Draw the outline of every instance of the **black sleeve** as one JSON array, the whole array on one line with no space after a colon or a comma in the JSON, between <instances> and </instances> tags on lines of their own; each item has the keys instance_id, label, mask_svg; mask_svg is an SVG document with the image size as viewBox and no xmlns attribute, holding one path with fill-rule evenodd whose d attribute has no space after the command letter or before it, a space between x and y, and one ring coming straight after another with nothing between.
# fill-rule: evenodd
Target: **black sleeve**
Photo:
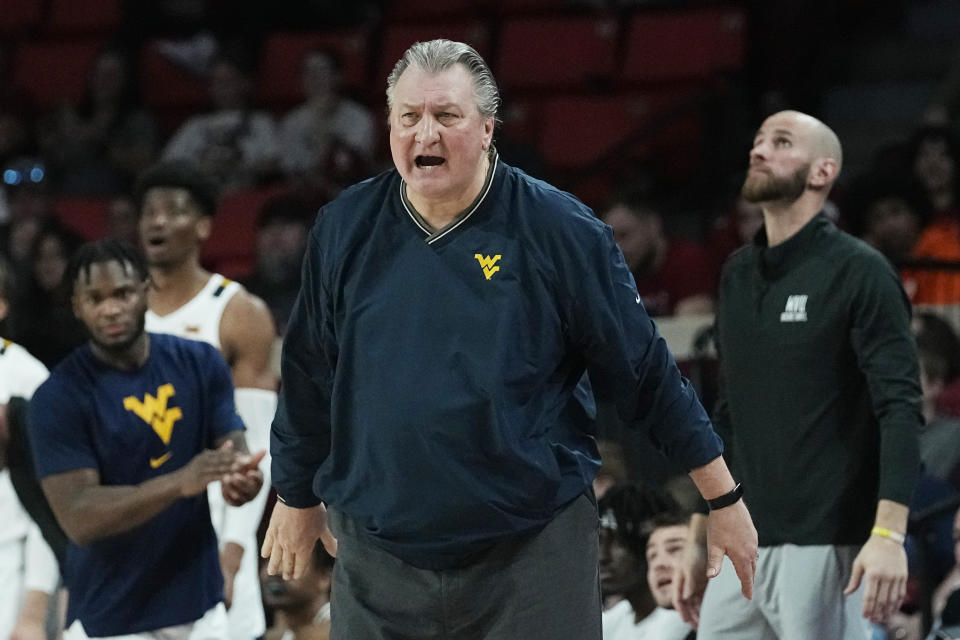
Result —
<instances>
[{"instance_id":1,"label":"black sleeve","mask_svg":"<svg viewBox=\"0 0 960 640\"><path fill-rule=\"evenodd\" d=\"M7 461L13 486L18 498L29 515L39 527L43 536L55 555L60 566L65 566L68 538L57 521L46 499L36 475L27 435L29 402L22 398L15 397L10 399L7 410L10 435L7 453Z\"/></svg>"}]
</instances>

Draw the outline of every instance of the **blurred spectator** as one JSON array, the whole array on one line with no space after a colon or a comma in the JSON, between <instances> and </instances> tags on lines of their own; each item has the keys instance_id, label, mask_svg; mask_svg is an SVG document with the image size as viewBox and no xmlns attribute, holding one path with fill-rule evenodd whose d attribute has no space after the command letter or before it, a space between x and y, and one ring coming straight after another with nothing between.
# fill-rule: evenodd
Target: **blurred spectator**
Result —
<instances>
[{"instance_id":1,"label":"blurred spectator","mask_svg":"<svg viewBox=\"0 0 960 640\"><path fill-rule=\"evenodd\" d=\"M910 145L913 176L918 182L932 214L931 222L922 233L914 248L913 258L955 261L960 261L960 211L958 207L957 190L960 186L960 148L948 129L937 127L924 127L914 135ZM908 276L914 283L911 300L916 304L950 304L960 302L960 273L953 271L918 270Z\"/></svg>"},{"instance_id":2,"label":"blurred spectator","mask_svg":"<svg viewBox=\"0 0 960 640\"><path fill-rule=\"evenodd\" d=\"M78 105L66 106L47 116L40 130L40 140L44 156L60 192L86 194L109 194L128 189L136 175L152 160L156 150L157 126L152 115L140 105L130 63L126 56L118 50L105 50L97 56L90 71L85 95Z\"/></svg>"},{"instance_id":3,"label":"blurred spectator","mask_svg":"<svg viewBox=\"0 0 960 640\"><path fill-rule=\"evenodd\" d=\"M210 113L193 116L176 132L163 151L163 160L181 160L194 162L206 170L222 188L237 188L254 186L274 176L277 170L277 144L275 127L271 116L252 107L250 103L253 83L249 70L236 58L223 56L217 59L212 67L209 89L213 109Z\"/></svg>"},{"instance_id":4,"label":"blurred spectator","mask_svg":"<svg viewBox=\"0 0 960 640\"><path fill-rule=\"evenodd\" d=\"M899 265L910 256L919 238L923 223L923 217L915 201L908 194L888 185L878 184L875 192L864 205L860 221L862 225L859 235L862 240L884 255L895 265Z\"/></svg>"},{"instance_id":5,"label":"blurred spectator","mask_svg":"<svg viewBox=\"0 0 960 640\"><path fill-rule=\"evenodd\" d=\"M645 546L645 528L649 520L659 513L676 509L676 505L665 495L651 488L622 485L610 489L599 503L600 523L599 535L600 545L600 580L603 603L602 623L604 640L617 640L644 637L639 633L644 620L657 606L646 580Z\"/></svg>"},{"instance_id":6,"label":"blurred spectator","mask_svg":"<svg viewBox=\"0 0 960 640\"><path fill-rule=\"evenodd\" d=\"M724 263L731 253L750 242L763 225L762 210L758 204L749 202L739 194L728 207L726 211L714 221L713 227L705 244L710 254L716 279L719 280L720 272Z\"/></svg>"},{"instance_id":7,"label":"blurred spectator","mask_svg":"<svg viewBox=\"0 0 960 640\"><path fill-rule=\"evenodd\" d=\"M107 204L106 212L105 237L122 239L135 247L139 244L139 233L138 228L139 218L135 202L130 195L118 195L111 198Z\"/></svg>"},{"instance_id":8,"label":"blurred spectator","mask_svg":"<svg viewBox=\"0 0 960 640\"><path fill-rule=\"evenodd\" d=\"M31 247L28 271L22 281L11 317L11 338L19 343L51 370L66 354L85 340L85 332L73 314L68 288L64 286L63 279L69 259L82 241L75 233L55 222L47 222L39 229Z\"/></svg>"},{"instance_id":9,"label":"blurred spectator","mask_svg":"<svg viewBox=\"0 0 960 640\"><path fill-rule=\"evenodd\" d=\"M706 252L697 243L668 238L663 229L663 221L660 211L648 203L626 197L614 200L601 217L613 228L614 236L636 281L639 294L648 313L652 316L659 316L709 313L713 311L713 293L716 276L711 268Z\"/></svg>"},{"instance_id":10,"label":"blurred spectator","mask_svg":"<svg viewBox=\"0 0 960 640\"><path fill-rule=\"evenodd\" d=\"M11 261L15 270L20 271L27 267L30 256L30 251L40 227L54 216L47 188L46 173L43 163L37 160L25 158L3 170L3 188L6 198L8 218L6 222L0 226L0 253L4 253Z\"/></svg>"},{"instance_id":11,"label":"blurred spectator","mask_svg":"<svg viewBox=\"0 0 960 640\"><path fill-rule=\"evenodd\" d=\"M268 611L273 612L273 625L266 631L265 640L330 640L330 590L334 560L324 549L322 543L318 541L314 548L310 563L302 577L284 581L280 575L267 576L265 562L261 574L261 587L264 603Z\"/></svg>"},{"instance_id":12,"label":"blurred spectator","mask_svg":"<svg viewBox=\"0 0 960 640\"><path fill-rule=\"evenodd\" d=\"M917 314L913 322L914 331L917 345L925 424L919 436L920 452L927 473L941 479L948 479L952 470L960 463L960 419L942 413L940 406L942 394L960 374L960 340L947 322L935 314L927 312Z\"/></svg>"},{"instance_id":13,"label":"blurred spectator","mask_svg":"<svg viewBox=\"0 0 960 640\"><path fill-rule=\"evenodd\" d=\"M936 622L933 628L944 627L954 628L956 632L960 632L960 508L955 514L953 526L954 558L955 563L953 567L934 592L932 600L932 611ZM945 637L957 637L959 634Z\"/></svg>"},{"instance_id":14,"label":"blurred spectator","mask_svg":"<svg viewBox=\"0 0 960 640\"><path fill-rule=\"evenodd\" d=\"M253 272L241 281L249 292L263 299L272 314L279 333L283 335L287 320L300 287L300 277L302 262L314 210L296 196L279 196L267 202L257 218L256 263Z\"/></svg>"},{"instance_id":15,"label":"blurred spectator","mask_svg":"<svg viewBox=\"0 0 960 640\"><path fill-rule=\"evenodd\" d=\"M675 576L680 567L680 561L683 555L689 527L688 523L689 515L678 511L668 511L656 515L651 519L645 549L647 569L647 582L657 606L642 623L643 633L637 633L636 637L655 638L659 640L683 640L695 634L693 628L686 624L678 612L674 610L672 598Z\"/></svg>"},{"instance_id":16,"label":"blurred spectator","mask_svg":"<svg viewBox=\"0 0 960 640\"><path fill-rule=\"evenodd\" d=\"M13 403L28 401L37 387L47 378L47 369L19 345L10 343L0 333L0 519L4 523L0 530L0 638L19 640L44 639L44 623L50 595L56 591L59 575L56 558L24 506L25 501L16 484L13 468L17 459L19 435L15 426ZM0 258L0 324L6 317L14 282L8 265Z\"/></svg>"},{"instance_id":17,"label":"blurred spectator","mask_svg":"<svg viewBox=\"0 0 960 640\"><path fill-rule=\"evenodd\" d=\"M280 162L285 174L293 178L312 180L327 169L335 149L339 146L355 155L364 168L371 165L376 148L376 127L369 109L341 94L341 64L336 55L327 51L313 51L306 54L302 63L302 80L306 101L283 117L279 126Z\"/></svg>"}]
</instances>

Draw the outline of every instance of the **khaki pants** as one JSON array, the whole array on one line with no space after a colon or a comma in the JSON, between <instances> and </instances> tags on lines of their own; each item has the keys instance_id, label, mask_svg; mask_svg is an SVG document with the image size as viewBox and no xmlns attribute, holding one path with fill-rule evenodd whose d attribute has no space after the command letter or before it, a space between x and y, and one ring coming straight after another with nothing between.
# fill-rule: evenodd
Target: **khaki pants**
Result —
<instances>
[{"instance_id":1,"label":"khaki pants","mask_svg":"<svg viewBox=\"0 0 960 640\"><path fill-rule=\"evenodd\" d=\"M811 546L782 545L760 548L752 600L745 599L741 593L741 585L731 562L726 557L719 576L710 580L701 607L697 638L701 640L864 640L870 636L870 623L861 615L863 586L849 596L843 595L858 547L821 545Z\"/></svg>"}]
</instances>

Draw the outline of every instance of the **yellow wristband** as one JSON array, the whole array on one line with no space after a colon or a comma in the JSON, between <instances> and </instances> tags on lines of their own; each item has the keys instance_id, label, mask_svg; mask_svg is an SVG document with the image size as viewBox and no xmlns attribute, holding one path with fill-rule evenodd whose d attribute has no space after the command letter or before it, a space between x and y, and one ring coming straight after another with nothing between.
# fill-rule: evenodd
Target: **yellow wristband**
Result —
<instances>
[{"instance_id":1,"label":"yellow wristband","mask_svg":"<svg viewBox=\"0 0 960 640\"><path fill-rule=\"evenodd\" d=\"M905 544L905 536L897 532L884 527L876 526L871 530L871 534L890 539L900 544Z\"/></svg>"}]
</instances>

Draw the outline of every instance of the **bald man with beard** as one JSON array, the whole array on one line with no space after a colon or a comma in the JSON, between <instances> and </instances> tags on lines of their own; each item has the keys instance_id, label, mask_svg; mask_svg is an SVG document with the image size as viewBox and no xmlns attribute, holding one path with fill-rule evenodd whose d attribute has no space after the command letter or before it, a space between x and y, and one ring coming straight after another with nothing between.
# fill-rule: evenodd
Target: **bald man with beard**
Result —
<instances>
[{"instance_id":1,"label":"bald man with beard","mask_svg":"<svg viewBox=\"0 0 960 640\"><path fill-rule=\"evenodd\" d=\"M701 546L703 517L694 517L685 567L675 585L676 606L686 620L697 623L700 640L744 638L771 640L865 638L871 622L882 622L898 609L906 589L907 563L904 545L910 500L919 467L917 432L922 423L917 361L909 324L911 309L896 272L879 252L835 227L821 211L843 163L838 137L818 119L792 110L770 115L755 135L742 195L762 208L765 230L727 261L721 277L716 324L722 384L715 423L726 444L725 455L741 485L759 534L759 553L753 599L743 598L729 565L708 572Z\"/></svg>"}]
</instances>

